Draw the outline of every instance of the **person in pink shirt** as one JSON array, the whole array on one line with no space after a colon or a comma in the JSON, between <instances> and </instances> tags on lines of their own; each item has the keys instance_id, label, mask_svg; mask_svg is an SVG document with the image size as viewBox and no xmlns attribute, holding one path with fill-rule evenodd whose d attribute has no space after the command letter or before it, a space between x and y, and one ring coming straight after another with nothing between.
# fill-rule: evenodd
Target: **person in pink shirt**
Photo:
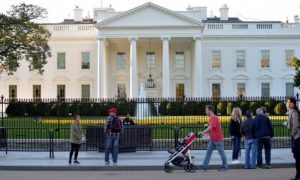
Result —
<instances>
[{"instance_id":1,"label":"person in pink shirt","mask_svg":"<svg viewBox=\"0 0 300 180\"><path fill-rule=\"evenodd\" d=\"M209 105L207 105L206 108L206 115L210 118L208 127L202 132L198 133L201 135L209 132L210 136L210 138L208 144L206 155L204 159L203 165L202 169L207 171L211 157L212 154L215 149L218 150L220 156L222 160L222 165L220 169L217 171L224 171L228 170L228 167L226 155L224 149L224 137L222 131L220 122L218 118L214 113L215 109L213 106Z\"/></svg>"}]
</instances>

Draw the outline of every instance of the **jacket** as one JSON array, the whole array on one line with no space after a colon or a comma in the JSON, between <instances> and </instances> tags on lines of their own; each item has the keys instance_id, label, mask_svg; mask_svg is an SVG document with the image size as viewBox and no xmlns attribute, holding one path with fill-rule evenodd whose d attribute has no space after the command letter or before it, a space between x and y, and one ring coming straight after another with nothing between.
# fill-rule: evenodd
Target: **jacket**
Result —
<instances>
[{"instance_id":1,"label":"jacket","mask_svg":"<svg viewBox=\"0 0 300 180\"><path fill-rule=\"evenodd\" d=\"M229 130L230 136L241 137L241 131L240 133L241 124L241 120L237 119L236 120L232 119L231 119L229 127Z\"/></svg>"},{"instance_id":2,"label":"jacket","mask_svg":"<svg viewBox=\"0 0 300 180\"><path fill-rule=\"evenodd\" d=\"M254 119L250 118L248 119L247 119L242 122L241 129L241 135L243 135L244 136L246 140L251 139L253 139L254 135L253 134L253 129Z\"/></svg>"},{"instance_id":3,"label":"jacket","mask_svg":"<svg viewBox=\"0 0 300 180\"><path fill-rule=\"evenodd\" d=\"M70 137L70 142L76 144L81 144L82 131L81 126L79 123L73 123L71 124Z\"/></svg>"},{"instance_id":4,"label":"jacket","mask_svg":"<svg viewBox=\"0 0 300 180\"><path fill-rule=\"evenodd\" d=\"M269 118L265 115L257 115L254 121L253 126L253 133L255 138L272 138L274 135L274 130L271 122Z\"/></svg>"},{"instance_id":5,"label":"jacket","mask_svg":"<svg viewBox=\"0 0 300 180\"><path fill-rule=\"evenodd\" d=\"M296 110L292 109L293 110L289 110L288 123L288 128L289 128L291 132L291 136L295 139L299 138L300 136L300 127L299 118L299 114Z\"/></svg>"}]
</instances>

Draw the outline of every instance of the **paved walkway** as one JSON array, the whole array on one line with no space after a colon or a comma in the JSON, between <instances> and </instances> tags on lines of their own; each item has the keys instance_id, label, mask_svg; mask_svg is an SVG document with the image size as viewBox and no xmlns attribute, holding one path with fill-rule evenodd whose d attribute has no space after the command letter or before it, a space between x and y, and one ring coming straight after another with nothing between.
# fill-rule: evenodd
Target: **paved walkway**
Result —
<instances>
[{"instance_id":1,"label":"paved walkway","mask_svg":"<svg viewBox=\"0 0 300 180\"><path fill-rule=\"evenodd\" d=\"M78 160L82 163L79 165L68 165L68 152L55 152L55 158L50 160L48 152L8 152L8 155L4 152L0 152L0 170L79 170L77 169L84 170L160 170L163 168L164 162L169 155L167 152L163 151L124 153L119 154L119 161L117 166L109 165L104 165L104 154L94 151L89 152L80 152ZM290 149L274 149L272 152L272 167L274 168L293 167L294 160ZM199 166L202 162L206 151L192 151L192 155L195 156L195 164ZM211 168L217 168L221 164L219 155L215 150L211 160ZM231 151L226 151L227 157L229 164L231 160ZM236 165L234 166L230 165L230 169L243 168L243 165ZM241 162L244 162L244 150L242 152Z\"/></svg>"}]
</instances>

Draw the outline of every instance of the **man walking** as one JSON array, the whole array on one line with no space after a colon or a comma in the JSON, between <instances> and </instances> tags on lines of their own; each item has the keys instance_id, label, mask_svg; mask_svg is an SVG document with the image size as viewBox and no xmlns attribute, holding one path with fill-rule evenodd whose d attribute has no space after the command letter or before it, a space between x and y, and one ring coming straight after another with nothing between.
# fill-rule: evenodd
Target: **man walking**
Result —
<instances>
[{"instance_id":1,"label":"man walking","mask_svg":"<svg viewBox=\"0 0 300 180\"><path fill-rule=\"evenodd\" d=\"M262 168L262 150L264 147L265 153L265 160L266 164L265 168L268 169L272 168L271 167L270 163L271 161L271 139L274 135L274 132L273 127L269 118L264 113L264 109L260 108L258 108L256 112L258 114L257 115L254 121L253 127L254 137L256 138L257 148L257 166L258 168Z\"/></svg>"},{"instance_id":2,"label":"man walking","mask_svg":"<svg viewBox=\"0 0 300 180\"><path fill-rule=\"evenodd\" d=\"M118 156L119 144L119 136L122 130L122 123L118 116L117 115L117 109L113 108L112 107L109 111L109 115L104 126L104 132L106 136L105 153L105 164L109 165L109 155L111 147L112 145L112 151L113 165L117 165Z\"/></svg>"},{"instance_id":3,"label":"man walking","mask_svg":"<svg viewBox=\"0 0 300 180\"><path fill-rule=\"evenodd\" d=\"M221 125L218 118L214 113L214 107L210 105L207 105L206 108L206 115L210 118L208 127L202 132L198 133L201 134L201 135L209 132L210 136L210 137L205 158L204 159L202 170L207 170L208 168L212 153L215 149L218 150L220 156L222 160L222 167L218 170L220 171L224 171L228 170L227 160L226 155L224 149L224 137L222 133Z\"/></svg>"}]
</instances>

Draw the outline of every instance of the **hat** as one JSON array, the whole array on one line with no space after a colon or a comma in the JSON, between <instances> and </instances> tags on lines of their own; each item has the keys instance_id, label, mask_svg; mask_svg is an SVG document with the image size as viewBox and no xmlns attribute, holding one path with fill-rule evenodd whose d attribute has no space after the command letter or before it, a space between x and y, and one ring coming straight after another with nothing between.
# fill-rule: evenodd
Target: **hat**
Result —
<instances>
[{"instance_id":1,"label":"hat","mask_svg":"<svg viewBox=\"0 0 300 180\"><path fill-rule=\"evenodd\" d=\"M115 108L111 108L110 110L109 108L109 113L112 112L116 114L117 114L117 109Z\"/></svg>"}]
</instances>

